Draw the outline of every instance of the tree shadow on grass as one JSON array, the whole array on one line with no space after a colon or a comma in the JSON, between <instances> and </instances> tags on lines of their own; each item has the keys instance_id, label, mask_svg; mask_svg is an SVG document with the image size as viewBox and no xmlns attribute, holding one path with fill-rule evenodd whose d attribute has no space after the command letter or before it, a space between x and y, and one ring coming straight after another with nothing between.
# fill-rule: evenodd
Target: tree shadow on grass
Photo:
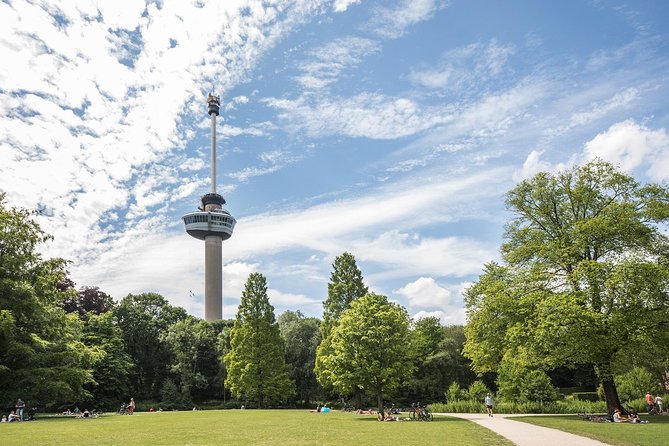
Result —
<instances>
[{"instance_id":1,"label":"tree shadow on grass","mask_svg":"<svg viewBox=\"0 0 669 446\"><path fill-rule=\"evenodd\" d=\"M425 423L430 424L428 423L443 422L469 422L468 420L459 418L451 417L436 416L432 421L407 420L387 422L385 420L384 423L411 423L416 424ZM356 421L371 422L369 421L380 422L376 417L371 417L366 418L356 418Z\"/></svg>"}]
</instances>

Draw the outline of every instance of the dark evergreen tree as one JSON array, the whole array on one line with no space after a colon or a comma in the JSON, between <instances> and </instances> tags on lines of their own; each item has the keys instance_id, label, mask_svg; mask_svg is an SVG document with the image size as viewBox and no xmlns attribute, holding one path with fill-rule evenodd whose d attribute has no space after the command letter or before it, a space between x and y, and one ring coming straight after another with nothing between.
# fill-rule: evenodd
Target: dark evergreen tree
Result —
<instances>
[{"instance_id":1,"label":"dark evergreen tree","mask_svg":"<svg viewBox=\"0 0 669 446\"><path fill-rule=\"evenodd\" d=\"M317 350L315 366L315 371L318 382L326 388L332 388L333 378L330 368L324 366L323 361L332 354L330 334L337 324L343 312L355 301L368 293L368 288L364 285L362 273L357 266L354 256L348 252L344 253L336 258L333 264L333 268L328 285L328 296L323 303L324 309L321 327L321 341ZM355 388L351 390L355 394L356 406L361 407L361 390Z\"/></svg>"},{"instance_id":2,"label":"dark evergreen tree","mask_svg":"<svg viewBox=\"0 0 669 446\"><path fill-rule=\"evenodd\" d=\"M234 326L231 333L230 350L224 357L227 373L226 384L234 396L251 402L259 408L284 402L291 398L295 392L295 386L289 377L288 367L285 361L285 347L275 318L274 309L268 300L266 280L262 274L252 273L247 280L238 309Z\"/></svg>"}]
</instances>

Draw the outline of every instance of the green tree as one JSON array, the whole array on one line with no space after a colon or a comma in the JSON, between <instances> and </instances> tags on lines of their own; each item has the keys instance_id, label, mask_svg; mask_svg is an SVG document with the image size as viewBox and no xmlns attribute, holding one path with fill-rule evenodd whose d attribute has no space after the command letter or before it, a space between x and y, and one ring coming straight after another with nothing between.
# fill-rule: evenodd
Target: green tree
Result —
<instances>
[{"instance_id":1,"label":"green tree","mask_svg":"<svg viewBox=\"0 0 669 446\"><path fill-rule=\"evenodd\" d=\"M525 367L517 362L505 361L499 367L498 387L499 387L498 395L504 400L516 402L552 402L559 398L559 392L552 384L551 380L543 370Z\"/></svg>"},{"instance_id":2,"label":"green tree","mask_svg":"<svg viewBox=\"0 0 669 446\"><path fill-rule=\"evenodd\" d=\"M405 309L398 305L390 302L384 295L368 294L351 303L349 309L345 310L331 334L331 342L332 354L323 359L323 367L328 368L334 388L343 393L349 393L357 387L376 397L379 413L384 411L384 393L391 391L399 385L401 376L412 373L411 353L409 343L410 332L409 327L409 317Z\"/></svg>"},{"instance_id":3,"label":"green tree","mask_svg":"<svg viewBox=\"0 0 669 446\"><path fill-rule=\"evenodd\" d=\"M278 317L278 323L281 335L285 343L285 353L286 361L290 368L290 377L296 384L296 401L306 404L318 397L322 397L323 390L316 379L314 370L317 346L320 342L320 321L316 318L304 316L301 312L286 311Z\"/></svg>"},{"instance_id":4,"label":"green tree","mask_svg":"<svg viewBox=\"0 0 669 446\"><path fill-rule=\"evenodd\" d=\"M466 399L467 391L462 388L458 382L455 381L450 384L448 388L444 394L447 403L450 403Z\"/></svg>"},{"instance_id":5,"label":"green tree","mask_svg":"<svg viewBox=\"0 0 669 446\"><path fill-rule=\"evenodd\" d=\"M362 273L358 267L354 256L347 252L345 252L336 258L333 264L333 268L328 285L328 297L323 303L324 309L321 330L322 338L325 339L336 324L344 311L349 307L352 302L368 293L368 288L364 285L363 280Z\"/></svg>"},{"instance_id":6,"label":"green tree","mask_svg":"<svg viewBox=\"0 0 669 446\"><path fill-rule=\"evenodd\" d=\"M315 371L318 382L326 388L331 388L333 379L328 368L323 366L323 361L332 355L330 333L338 323L343 312L355 301L368 293L368 288L364 285L362 274L357 266L354 255L346 252L336 258L333 264L333 268L328 285L328 296L323 303L324 308L323 317L320 329L321 333L321 341L317 349L315 365ZM358 389L351 389L356 395L356 406L361 407L361 397Z\"/></svg>"},{"instance_id":7,"label":"green tree","mask_svg":"<svg viewBox=\"0 0 669 446\"><path fill-rule=\"evenodd\" d=\"M661 229L669 217L669 191L658 185L642 186L607 163L594 161L557 174L541 173L521 183L507 194L507 207L517 215L507 227L502 252L505 265L489 264L480 278L467 292L466 303L469 318L465 351L477 372L496 371L498 364L512 360L525 368L549 370L562 366L590 365L603 385L609 412L620 406L613 375L648 349L667 355L669 315L668 307L669 271L667 264L668 243Z\"/></svg>"},{"instance_id":8,"label":"green tree","mask_svg":"<svg viewBox=\"0 0 669 446\"><path fill-rule=\"evenodd\" d=\"M407 402L433 402L441 400L451 384L455 383L460 387L466 388L473 382L476 376L471 369L469 360L462 355L462 349L465 341L464 326L441 326L437 318L429 317L414 322L411 334L411 343L413 360L416 368L416 373L409 377L405 376L406 381L399 393L407 398Z\"/></svg>"},{"instance_id":9,"label":"green tree","mask_svg":"<svg viewBox=\"0 0 669 446\"><path fill-rule=\"evenodd\" d=\"M170 326L168 332L163 334L163 339L172 352L174 358L170 370L178 376L182 393L192 398L198 394L206 394L205 391L215 389L220 391L221 386L217 386L215 381L218 373L218 363L216 351L216 334L211 323L191 316L176 322Z\"/></svg>"},{"instance_id":10,"label":"green tree","mask_svg":"<svg viewBox=\"0 0 669 446\"><path fill-rule=\"evenodd\" d=\"M490 391L484 383L479 380L475 380L469 387L467 391L468 398L473 401L483 401L487 393Z\"/></svg>"},{"instance_id":11,"label":"green tree","mask_svg":"<svg viewBox=\"0 0 669 446\"><path fill-rule=\"evenodd\" d=\"M155 293L144 293L137 295L130 294L121 300L119 304L113 311L119 322L128 354L132 359L134 366L131 372L129 389L134 398L158 398L164 382L169 376L169 369L173 360L173 354L163 338L171 325L187 317L187 313L183 308L171 306L165 298Z\"/></svg>"},{"instance_id":12,"label":"green tree","mask_svg":"<svg viewBox=\"0 0 669 446\"><path fill-rule=\"evenodd\" d=\"M125 399L128 394L128 378L133 367L132 361L125 349L122 332L115 317L111 312L98 314L89 313L83 327L83 343L97 353L99 359L93 366L92 375L94 382L84 386L90 393L90 399L84 401L89 407L107 410L117 407L119 403Z\"/></svg>"},{"instance_id":13,"label":"green tree","mask_svg":"<svg viewBox=\"0 0 669 446\"><path fill-rule=\"evenodd\" d=\"M646 392L653 394L664 392L656 378L650 372L640 367L636 367L620 375L616 375L615 380L621 400L627 402L643 398Z\"/></svg>"},{"instance_id":14,"label":"green tree","mask_svg":"<svg viewBox=\"0 0 669 446\"><path fill-rule=\"evenodd\" d=\"M252 401L260 408L283 401L293 396L295 392L294 383L290 380L285 359L285 348L274 313L274 309L269 302L265 277L259 273L252 273L246 283L231 334L230 350L224 357L227 373L226 384L234 396Z\"/></svg>"},{"instance_id":15,"label":"green tree","mask_svg":"<svg viewBox=\"0 0 669 446\"><path fill-rule=\"evenodd\" d=\"M5 406L10 405L20 396L30 405L51 405L67 401L74 401L88 396L83 386L91 381L91 367L98 356L81 342L82 324L76 316L67 315L62 308L62 302L71 291L62 290L60 286L66 279L66 262L61 259L43 260L37 250L38 245L50 239L33 219L35 212L6 206L4 194L0 193L0 396Z\"/></svg>"}]
</instances>

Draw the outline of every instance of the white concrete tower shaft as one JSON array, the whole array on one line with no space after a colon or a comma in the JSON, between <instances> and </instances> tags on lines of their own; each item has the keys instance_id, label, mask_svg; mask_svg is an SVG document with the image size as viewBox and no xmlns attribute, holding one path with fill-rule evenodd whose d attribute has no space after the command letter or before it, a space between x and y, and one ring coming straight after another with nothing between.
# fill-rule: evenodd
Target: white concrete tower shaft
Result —
<instances>
[{"instance_id":1,"label":"white concrete tower shaft","mask_svg":"<svg viewBox=\"0 0 669 446\"><path fill-rule=\"evenodd\" d=\"M223 316L222 279L222 241L229 239L232 235L236 222L234 218L223 206L226 202L224 198L216 192L216 118L219 114L220 104L220 97L210 94L207 99L209 113L211 121L211 191L201 196L201 204L197 211L188 213L182 217L185 224L186 232L193 237L205 241L205 320L210 321L221 320Z\"/></svg>"},{"instance_id":2,"label":"white concrete tower shaft","mask_svg":"<svg viewBox=\"0 0 669 446\"><path fill-rule=\"evenodd\" d=\"M214 321L222 319L222 237L218 234L207 234L205 238L205 321ZM210 94L207 99L208 105L208 111L211 121L211 194L216 194L216 119L219 113L220 102L219 97ZM220 203L208 203L204 205L204 210L210 212L221 208Z\"/></svg>"}]
</instances>

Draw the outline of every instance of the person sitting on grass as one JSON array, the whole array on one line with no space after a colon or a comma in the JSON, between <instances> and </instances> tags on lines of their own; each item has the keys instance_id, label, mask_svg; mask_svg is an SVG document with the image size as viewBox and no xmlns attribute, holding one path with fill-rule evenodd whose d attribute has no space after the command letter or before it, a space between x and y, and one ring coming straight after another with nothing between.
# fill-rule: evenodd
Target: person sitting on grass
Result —
<instances>
[{"instance_id":1,"label":"person sitting on grass","mask_svg":"<svg viewBox=\"0 0 669 446\"><path fill-rule=\"evenodd\" d=\"M614 412L613 417L613 421L616 423L623 423L630 422L628 418L622 415L620 409L616 408Z\"/></svg>"},{"instance_id":2,"label":"person sitting on grass","mask_svg":"<svg viewBox=\"0 0 669 446\"><path fill-rule=\"evenodd\" d=\"M8 416L8 417L7 421L10 422L20 421L20 418L18 414L17 415L13 409Z\"/></svg>"},{"instance_id":3,"label":"person sitting on grass","mask_svg":"<svg viewBox=\"0 0 669 446\"><path fill-rule=\"evenodd\" d=\"M613 416L614 422L619 423L635 423L633 424L642 423L648 423L648 421L641 421L636 412L637 411L631 410L628 417L622 416L620 409L615 409Z\"/></svg>"}]
</instances>

